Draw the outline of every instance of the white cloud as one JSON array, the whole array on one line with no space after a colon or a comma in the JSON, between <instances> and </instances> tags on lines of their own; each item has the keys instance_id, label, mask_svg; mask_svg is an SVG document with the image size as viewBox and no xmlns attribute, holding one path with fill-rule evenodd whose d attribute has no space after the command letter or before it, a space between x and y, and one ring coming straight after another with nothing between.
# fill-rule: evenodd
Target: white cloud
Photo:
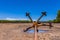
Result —
<instances>
[{"instance_id":1,"label":"white cloud","mask_svg":"<svg viewBox=\"0 0 60 40\"><path fill-rule=\"evenodd\" d=\"M29 20L26 18L18 18L20 19L16 18L5 18L5 20Z\"/></svg>"},{"instance_id":2,"label":"white cloud","mask_svg":"<svg viewBox=\"0 0 60 40\"><path fill-rule=\"evenodd\" d=\"M7 18L4 20L18 20L20 19L12 18Z\"/></svg>"},{"instance_id":3,"label":"white cloud","mask_svg":"<svg viewBox=\"0 0 60 40\"><path fill-rule=\"evenodd\" d=\"M29 20L29 18L10 18L8 17L3 20ZM36 21L34 18L33 21Z\"/></svg>"},{"instance_id":4,"label":"white cloud","mask_svg":"<svg viewBox=\"0 0 60 40\"><path fill-rule=\"evenodd\" d=\"M26 18L20 18L20 20L29 20Z\"/></svg>"},{"instance_id":5,"label":"white cloud","mask_svg":"<svg viewBox=\"0 0 60 40\"><path fill-rule=\"evenodd\" d=\"M33 19L33 21L36 21L36 19Z\"/></svg>"}]
</instances>

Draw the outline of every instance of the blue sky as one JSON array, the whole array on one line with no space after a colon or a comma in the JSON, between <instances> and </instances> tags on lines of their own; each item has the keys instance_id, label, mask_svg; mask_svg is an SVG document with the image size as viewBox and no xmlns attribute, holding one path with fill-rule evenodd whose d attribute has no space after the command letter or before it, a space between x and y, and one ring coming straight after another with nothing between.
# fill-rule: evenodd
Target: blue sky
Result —
<instances>
[{"instance_id":1,"label":"blue sky","mask_svg":"<svg viewBox=\"0 0 60 40\"><path fill-rule=\"evenodd\" d=\"M0 17L1 21L3 19L21 19L19 20L25 19L23 20L28 19L25 15L25 14L27 11L31 13L30 14L33 19L33 20L37 20L39 17L40 15L41 17L41 12L46 11L47 12L47 16L43 17L41 20L43 21L48 20L52 20L56 18L57 11L60 10L60 0L0 0Z\"/></svg>"}]
</instances>

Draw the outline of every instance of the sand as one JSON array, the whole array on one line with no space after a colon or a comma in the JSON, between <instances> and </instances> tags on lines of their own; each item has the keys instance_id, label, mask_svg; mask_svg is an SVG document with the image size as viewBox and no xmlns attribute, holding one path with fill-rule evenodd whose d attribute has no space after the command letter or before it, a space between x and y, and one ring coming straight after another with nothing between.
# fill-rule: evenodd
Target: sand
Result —
<instances>
[{"instance_id":1,"label":"sand","mask_svg":"<svg viewBox=\"0 0 60 40\"><path fill-rule=\"evenodd\" d=\"M32 23L0 23L0 40L34 40L34 33L23 32L23 30L24 30L28 27L32 26ZM38 39L36 40L60 40L60 23L54 23L51 25L55 26L51 29L50 30L48 26L42 26L37 29L42 30L49 30L46 32L42 32L40 33L39 31L38 35Z\"/></svg>"}]
</instances>

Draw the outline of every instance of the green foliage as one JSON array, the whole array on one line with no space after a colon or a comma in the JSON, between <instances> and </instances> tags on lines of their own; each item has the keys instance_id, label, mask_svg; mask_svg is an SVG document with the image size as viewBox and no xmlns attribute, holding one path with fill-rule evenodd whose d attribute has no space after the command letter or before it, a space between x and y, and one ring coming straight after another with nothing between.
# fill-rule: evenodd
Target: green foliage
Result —
<instances>
[{"instance_id":1,"label":"green foliage","mask_svg":"<svg viewBox=\"0 0 60 40\"><path fill-rule=\"evenodd\" d=\"M56 19L60 18L60 11L59 9L57 15Z\"/></svg>"},{"instance_id":2,"label":"green foliage","mask_svg":"<svg viewBox=\"0 0 60 40\"><path fill-rule=\"evenodd\" d=\"M57 20L55 19L51 22L57 23Z\"/></svg>"},{"instance_id":3,"label":"green foliage","mask_svg":"<svg viewBox=\"0 0 60 40\"><path fill-rule=\"evenodd\" d=\"M60 23L60 10L58 10L56 19L52 20L47 21L49 22Z\"/></svg>"},{"instance_id":4,"label":"green foliage","mask_svg":"<svg viewBox=\"0 0 60 40\"><path fill-rule=\"evenodd\" d=\"M52 20L47 21L50 22L52 22Z\"/></svg>"},{"instance_id":5,"label":"green foliage","mask_svg":"<svg viewBox=\"0 0 60 40\"><path fill-rule=\"evenodd\" d=\"M56 19L55 19L51 22L60 23L60 10L58 10Z\"/></svg>"},{"instance_id":6,"label":"green foliage","mask_svg":"<svg viewBox=\"0 0 60 40\"><path fill-rule=\"evenodd\" d=\"M60 10L58 10L57 17L56 18L56 22L60 22Z\"/></svg>"},{"instance_id":7,"label":"green foliage","mask_svg":"<svg viewBox=\"0 0 60 40\"><path fill-rule=\"evenodd\" d=\"M0 23L30 23L32 21L26 20L0 20Z\"/></svg>"}]
</instances>

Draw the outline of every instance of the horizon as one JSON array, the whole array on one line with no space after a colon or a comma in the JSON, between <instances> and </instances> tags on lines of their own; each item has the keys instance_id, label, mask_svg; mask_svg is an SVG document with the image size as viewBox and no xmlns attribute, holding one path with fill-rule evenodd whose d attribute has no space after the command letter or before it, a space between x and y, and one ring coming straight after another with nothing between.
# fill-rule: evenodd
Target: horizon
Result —
<instances>
[{"instance_id":1,"label":"horizon","mask_svg":"<svg viewBox=\"0 0 60 40\"><path fill-rule=\"evenodd\" d=\"M54 20L56 18L58 10L60 10L60 0L0 0L0 20L29 20L28 16L27 18L25 14L26 12L30 12L30 15L33 20L37 20L41 15L41 12L46 11L47 12L47 16L43 17L41 20L41 21Z\"/></svg>"}]
</instances>

